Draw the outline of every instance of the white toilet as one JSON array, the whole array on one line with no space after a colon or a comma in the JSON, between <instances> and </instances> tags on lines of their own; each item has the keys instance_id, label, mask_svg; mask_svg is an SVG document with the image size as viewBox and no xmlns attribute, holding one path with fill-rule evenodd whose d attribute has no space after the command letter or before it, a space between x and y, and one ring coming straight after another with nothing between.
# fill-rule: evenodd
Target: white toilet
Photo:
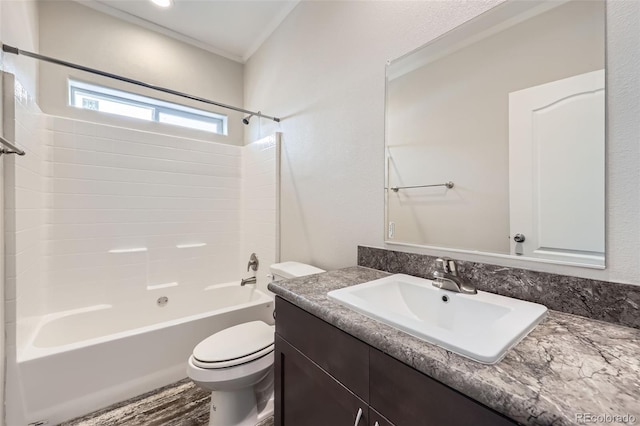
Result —
<instances>
[{"instance_id":1,"label":"white toilet","mask_svg":"<svg viewBox=\"0 0 640 426\"><path fill-rule=\"evenodd\" d=\"M195 347L188 361L187 374L197 385L212 392L209 426L254 426L267 417L273 414L273 383L274 337L275 327L260 321L252 321L230 327L214 334L201 342ZM319 268L296 262L285 262L271 265L273 280L286 279L324 272Z\"/></svg>"}]
</instances>

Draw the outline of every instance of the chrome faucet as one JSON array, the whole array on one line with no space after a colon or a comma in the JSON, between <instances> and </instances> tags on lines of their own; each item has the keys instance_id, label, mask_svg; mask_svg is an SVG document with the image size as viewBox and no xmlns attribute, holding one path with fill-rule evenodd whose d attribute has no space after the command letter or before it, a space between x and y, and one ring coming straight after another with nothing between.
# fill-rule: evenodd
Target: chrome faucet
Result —
<instances>
[{"instance_id":1,"label":"chrome faucet","mask_svg":"<svg viewBox=\"0 0 640 426\"><path fill-rule=\"evenodd\" d=\"M244 286L247 284L256 284L257 280L256 276L242 279L241 280L240 286Z\"/></svg>"},{"instance_id":2,"label":"chrome faucet","mask_svg":"<svg viewBox=\"0 0 640 426\"><path fill-rule=\"evenodd\" d=\"M433 286L446 290L467 294L477 294L477 291L474 286L470 284L457 275L456 262L452 259L446 258L437 258L436 263L438 269L432 273L433 281L434 279Z\"/></svg>"}]
</instances>

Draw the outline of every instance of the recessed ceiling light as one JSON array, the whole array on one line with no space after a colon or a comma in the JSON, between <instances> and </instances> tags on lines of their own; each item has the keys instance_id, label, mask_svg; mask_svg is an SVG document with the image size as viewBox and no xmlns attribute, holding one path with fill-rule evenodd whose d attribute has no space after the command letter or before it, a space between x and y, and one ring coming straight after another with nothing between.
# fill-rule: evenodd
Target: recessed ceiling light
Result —
<instances>
[{"instance_id":1,"label":"recessed ceiling light","mask_svg":"<svg viewBox=\"0 0 640 426\"><path fill-rule=\"evenodd\" d=\"M152 0L150 1L158 6L165 8L170 7L173 3L173 1L171 0Z\"/></svg>"}]
</instances>

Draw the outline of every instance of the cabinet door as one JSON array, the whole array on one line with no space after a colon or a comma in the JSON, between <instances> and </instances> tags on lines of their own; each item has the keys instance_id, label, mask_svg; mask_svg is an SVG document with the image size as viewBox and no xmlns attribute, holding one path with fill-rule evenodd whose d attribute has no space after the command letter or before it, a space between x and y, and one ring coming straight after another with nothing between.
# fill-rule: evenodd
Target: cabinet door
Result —
<instances>
[{"instance_id":1,"label":"cabinet door","mask_svg":"<svg viewBox=\"0 0 640 426\"><path fill-rule=\"evenodd\" d=\"M369 393L369 346L348 334L279 297L276 297L276 333L297 349L363 400L368 403Z\"/></svg>"},{"instance_id":2,"label":"cabinet door","mask_svg":"<svg viewBox=\"0 0 640 426\"><path fill-rule=\"evenodd\" d=\"M367 426L369 414L367 405L350 391L287 342L276 333L275 348L275 426ZM362 412L358 420L358 411Z\"/></svg>"},{"instance_id":3,"label":"cabinet door","mask_svg":"<svg viewBox=\"0 0 640 426\"><path fill-rule=\"evenodd\" d=\"M379 413L372 408L370 406L369 411L369 426L394 426L391 422Z\"/></svg>"},{"instance_id":4,"label":"cabinet door","mask_svg":"<svg viewBox=\"0 0 640 426\"><path fill-rule=\"evenodd\" d=\"M372 408L378 411L395 424L399 426L470 426L507 426L516 424L511 420L439 382L425 375L377 350L372 348L370 352L370 404Z\"/></svg>"}]
</instances>

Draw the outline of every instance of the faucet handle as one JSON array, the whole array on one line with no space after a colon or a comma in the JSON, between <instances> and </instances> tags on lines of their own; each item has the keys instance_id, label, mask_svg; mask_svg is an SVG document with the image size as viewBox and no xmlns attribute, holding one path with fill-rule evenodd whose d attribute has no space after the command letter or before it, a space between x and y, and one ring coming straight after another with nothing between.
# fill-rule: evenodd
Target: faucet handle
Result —
<instances>
[{"instance_id":1,"label":"faucet handle","mask_svg":"<svg viewBox=\"0 0 640 426\"><path fill-rule=\"evenodd\" d=\"M448 261L448 265L449 271L451 275L457 276L457 266L455 260L451 259L447 259Z\"/></svg>"},{"instance_id":2,"label":"faucet handle","mask_svg":"<svg viewBox=\"0 0 640 426\"><path fill-rule=\"evenodd\" d=\"M252 253L250 257L250 259L247 265L247 271L248 273L251 268L253 271L257 271L259 266L259 261L255 253Z\"/></svg>"},{"instance_id":3,"label":"faucet handle","mask_svg":"<svg viewBox=\"0 0 640 426\"><path fill-rule=\"evenodd\" d=\"M436 259L436 263L437 269L438 269L445 273L450 273L450 262L448 262L452 259L444 258L438 258ZM454 264L454 269L455 267L455 262Z\"/></svg>"},{"instance_id":4,"label":"faucet handle","mask_svg":"<svg viewBox=\"0 0 640 426\"><path fill-rule=\"evenodd\" d=\"M454 259L446 258L437 258L436 261L437 268L444 273L452 275L457 277L457 267Z\"/></svg>"}]
</instances>

